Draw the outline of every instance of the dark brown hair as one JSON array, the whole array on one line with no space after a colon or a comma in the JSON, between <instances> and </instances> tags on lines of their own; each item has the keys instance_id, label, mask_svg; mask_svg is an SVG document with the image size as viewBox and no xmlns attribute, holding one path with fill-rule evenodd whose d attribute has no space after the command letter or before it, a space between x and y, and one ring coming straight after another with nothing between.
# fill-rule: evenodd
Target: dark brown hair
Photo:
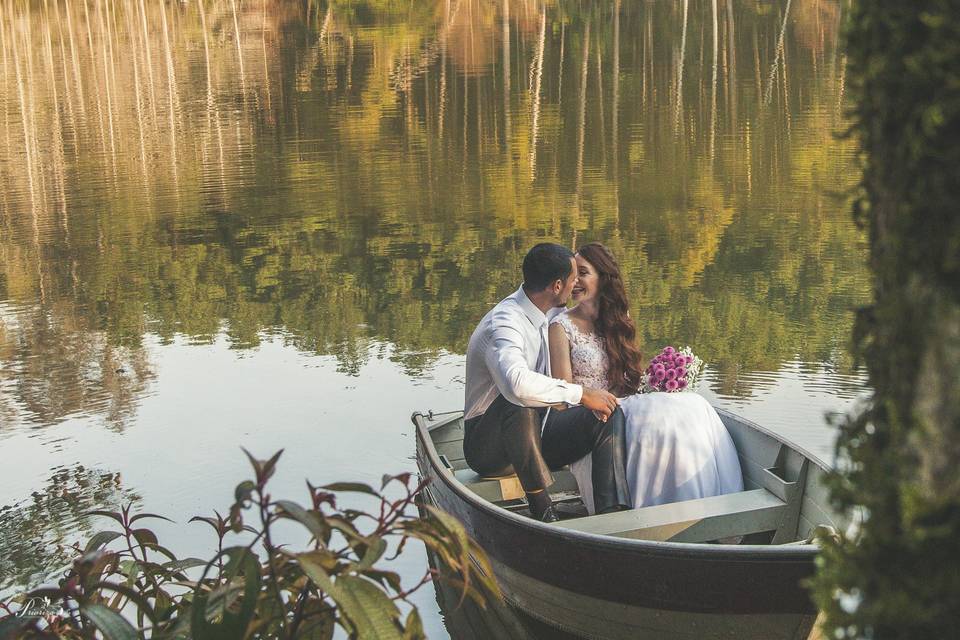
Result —
<instances>
[{"instance_id":1,"label":"dark brown hair","mask_svg":"<svg viewBox=\"0 0 960 640\"><path fill-rule=\"evenodd\" d=\"M611 385L610 391L616 394L628 394L636 392L641 382L642 370L642 355L635 343L636 327L628 312L628 301L618 264L608 249L600 243L594 242L578 248L578 254L591 264L598 274L599 282L597 291L598 313L594 326L596 334L603 338L609 364L608 378Z\"/></svg>"}]
</instances>

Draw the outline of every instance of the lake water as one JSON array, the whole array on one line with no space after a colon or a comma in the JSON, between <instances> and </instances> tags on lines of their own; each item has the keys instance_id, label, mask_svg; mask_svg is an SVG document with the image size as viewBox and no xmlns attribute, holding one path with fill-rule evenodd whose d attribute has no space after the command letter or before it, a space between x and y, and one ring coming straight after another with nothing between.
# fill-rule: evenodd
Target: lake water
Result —
<instances>
[{"instance_id":1,"label":"lake water","mask_svg":"<svg viewBox=\"0 0 960 640\"><path fill-rule=\"evenodd\" d=\"M158 530L179 553L210 553L214 541L188 517L225 508L248 468L240 446L263 457L285 447L274 493L299 496L304 479L379 481L382 474L414 470L411 412L461 407L465 342L482 313L518 286L522 254L537 241L606 242L620 259L644 351L688 343L710 365L700 391L711 400L785 434L830 463L834 430L824 416L850 411L866 389L848 351L854 309L869 299L865 236L852 223L846 198L857 179L853 142L836 137L845 128L844 58L837 39L845 5L832 0L623 2L489 0L345 1L206 0L179 3L53 0L0 6L0 594L39 583L57 569L56 544L77 540L99 526L82 512L131 500L182 523ZM431 592L419 596L431 638L446 633ZM415 581L426 563L414 552L399 561L402 574Z\"/></svg>"}]
</instances>

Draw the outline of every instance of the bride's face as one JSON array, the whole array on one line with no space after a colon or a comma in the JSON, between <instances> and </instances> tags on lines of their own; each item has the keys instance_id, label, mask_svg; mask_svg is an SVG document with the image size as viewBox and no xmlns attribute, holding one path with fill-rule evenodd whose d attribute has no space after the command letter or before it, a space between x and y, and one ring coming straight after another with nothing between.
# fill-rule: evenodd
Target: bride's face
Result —
<instances>
[{"instance_id":1,"label":"bride's face","mask_svg":"<svg viewBox=\"0 0 960 640\"><path fill-rule=\"evenodd\" d=\"M578 280L572 291L572 300L577 303L591 300L596 297L599 285L599 276L593 266L585 259L579 253L575 257L577 264Z\"/></svg>"}]
</instances>

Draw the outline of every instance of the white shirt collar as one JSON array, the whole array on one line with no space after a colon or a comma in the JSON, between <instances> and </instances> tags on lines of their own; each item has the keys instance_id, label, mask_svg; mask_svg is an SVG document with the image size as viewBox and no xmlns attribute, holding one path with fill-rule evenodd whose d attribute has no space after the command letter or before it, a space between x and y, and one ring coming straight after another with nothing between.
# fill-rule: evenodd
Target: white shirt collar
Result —
<instances>
[{"instance_id":1,"label":"white shirt collar","mask_svg":"<svg viewBox=\"0 0 960 640\"><path fill-rule=\"evenodd\" d=\"M541 328L547 321L547 317L528 297L522 286L513 294L518 304L534 327Z\"/></svg>"}]
</instances>

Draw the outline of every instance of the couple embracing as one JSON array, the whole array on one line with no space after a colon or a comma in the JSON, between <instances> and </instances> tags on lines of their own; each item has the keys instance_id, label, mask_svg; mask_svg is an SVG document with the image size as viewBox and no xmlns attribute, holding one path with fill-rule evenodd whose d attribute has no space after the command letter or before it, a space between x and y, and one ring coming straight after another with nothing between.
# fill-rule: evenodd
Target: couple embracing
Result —
<instances>
[{"instance_id":1,"label":"couple embracing","mask_svg":"<svg viewBox=\"0 0 960 640\"><path fill-rule=\"evenodd\" d=\"M594 242L581 247L576 254L561 245L544 243L534 246L523 259L523 285L484 316L471 337L467 350L464 451L467 464L482 476L516 475L524 490L533 517L549 523L558 519L546 489L552 482L551 470L568 465L577 479L584 503L593 514L742 491L742 478L735 447L714 409L697 393L640 393L644 366L635 343L636 326L629 315L624 285L615 259L603 245ZM565 308L572 298L576 306Z\"/></svg>"}]
</instances>

